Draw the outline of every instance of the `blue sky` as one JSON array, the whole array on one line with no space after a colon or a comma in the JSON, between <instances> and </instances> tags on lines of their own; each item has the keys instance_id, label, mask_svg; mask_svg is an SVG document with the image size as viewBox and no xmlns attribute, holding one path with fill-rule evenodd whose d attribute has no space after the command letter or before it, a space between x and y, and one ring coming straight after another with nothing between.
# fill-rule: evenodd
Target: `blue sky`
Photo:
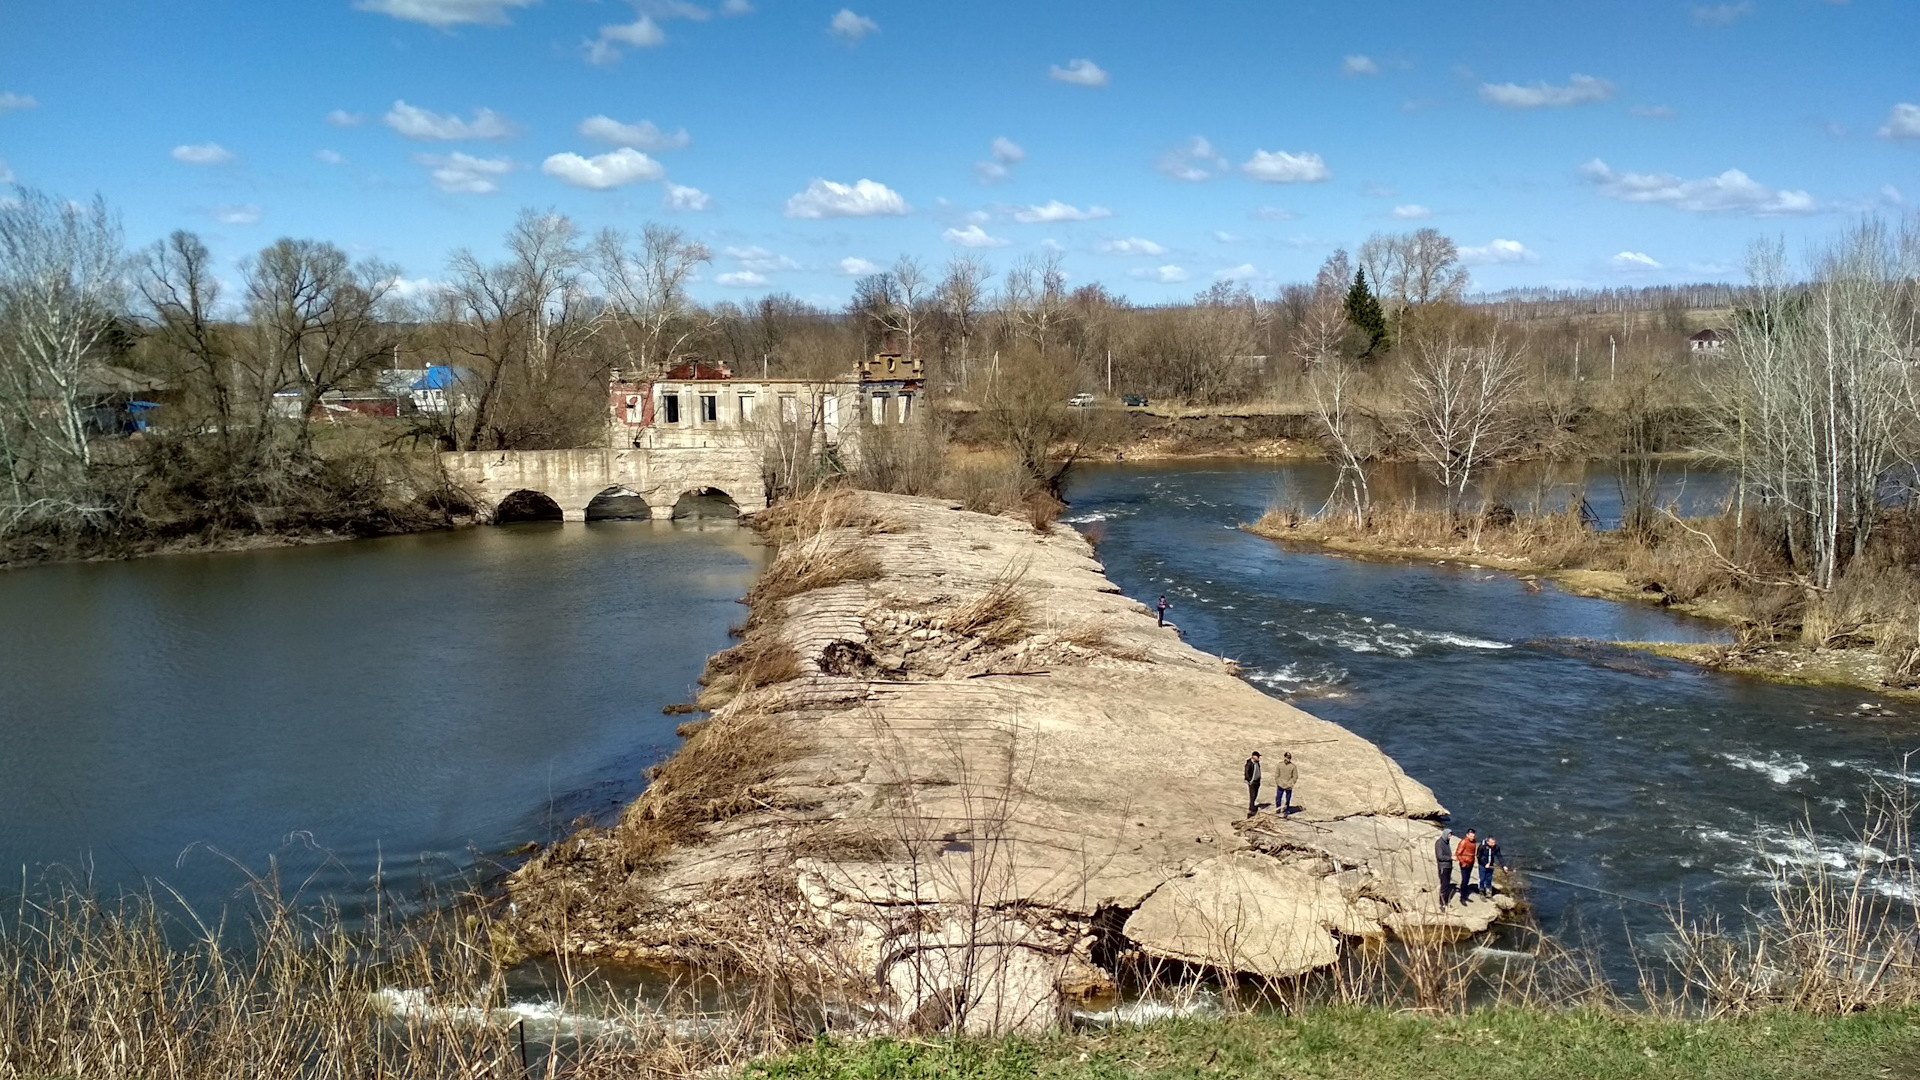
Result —
<instances>
[{"instance_id":1,"label":"blue sky","mask_svg":"<svg viewBox=\"0 0 1920 1080\"><path fill-rule=\"evenodd\" d=\"M147 244L175 228L198 230L229 264L281 236L317 237L395 262L410 282L435 280L457 246L490 256L521 207L556 208L590 229L670 221L717 253L697 289L702 299L746 299L773 290L838 305L857 274L907 252L934 266L956 253L976 253L998 270L1057 244L1074 284L1098 281L1143 303L1184 298L1225 276L1257 286L1307 278L1334 246L1356 247L1369 233L1431 225L1454 237L1473 264L1474 286L1635 284L1736 277L1748 242L1775 234L1802 248L1867 213L1906 213L1920 197L1920 4L1907 0L1752 0L1729 2L1062 3L751 0L340 0L52 3L11 0L0 36L0 176L74 199L99 193L124 215L130 242Z\"/></svg>"}]
</instances>

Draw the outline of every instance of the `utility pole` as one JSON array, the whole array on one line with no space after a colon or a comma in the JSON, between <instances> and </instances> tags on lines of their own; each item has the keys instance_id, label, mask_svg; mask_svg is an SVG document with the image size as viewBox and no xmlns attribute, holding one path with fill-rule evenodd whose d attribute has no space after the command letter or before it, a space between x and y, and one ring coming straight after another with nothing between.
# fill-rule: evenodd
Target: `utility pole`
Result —
<instances>
[{"instance_id":1,"label":"utility pole","mask_svg":"<svg viewBox=\"0 0 1920 1080\"><path fill-rule=\"evenodd\" d=\"M1613 336L1609 334L1609 343L1610 347L1609 358L1609 379L1610 383L1615 381L1615 362L1617 354L1617 346Z\"/></svg>"},{"instance_id":2,"label":"utility pole","mask_svg":"<svg viewBox=\"0 0 1920 1080\"><path fill-rule=\"evenodd\" d=\"M1106 372L1106 387L1107 393L1110 397L1113 392L1112 367L1112 349L1107 349Z\"/></svg>"}]
</instances>

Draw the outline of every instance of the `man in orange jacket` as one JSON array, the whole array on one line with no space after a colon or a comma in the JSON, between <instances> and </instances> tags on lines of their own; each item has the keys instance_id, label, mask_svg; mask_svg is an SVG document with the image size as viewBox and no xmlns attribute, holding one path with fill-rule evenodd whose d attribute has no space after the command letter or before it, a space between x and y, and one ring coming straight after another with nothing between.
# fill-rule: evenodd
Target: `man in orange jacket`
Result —
<instances>
[{"instance_id":1,"label":"man in orange jacket","mask_svg":"<svg viewBox=\"0 0 1920 1080\"><path fill-rule=\"evenodd\" d=\"M1459 868L1460 880L1460 898L1463 905L1467 902L1474 866L1479 852L1474 829L1468 829L1460 840L1455 851L1455 861Z\"/></svg>"}]
</instances>

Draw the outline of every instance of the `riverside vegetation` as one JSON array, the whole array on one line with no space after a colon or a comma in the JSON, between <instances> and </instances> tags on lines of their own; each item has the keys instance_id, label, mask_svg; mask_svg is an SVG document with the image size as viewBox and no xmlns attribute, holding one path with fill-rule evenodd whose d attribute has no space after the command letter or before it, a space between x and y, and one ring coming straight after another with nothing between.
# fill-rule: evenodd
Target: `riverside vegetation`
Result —
<instances>
[{"instance_id":1,"label":"riverside vegetation","mask_svg":"<svg viewBox=\"0 0 1920 1080\"><path fill-rule=\"evenodd\" d=\"M589 829L546 850L512 890L512 910L482 899L381 905L364 925L282 903L267 882L250 918L200 923L160 897L104 902L67 890L14 905L0 942L0 1075L25 1077L404 1076L687 1076L741 1070L764 1075L1229 1075L1279 1070L1329 1077L1397 1077L1436 1063L1488 1062L1518 1076L1830 1075L1837 1061L1866 1075L1901 1075L1920 1041L1920 948L1905 897L1920 895L1920 874L1910 860L1874 860L1864 853L1911 849L1906 783L1867 803L1857 863L1781 864L1765 917L1738 931L1675 911L1671 948L1644 957L1639 986L1607 986L1584 956L1544 941L1515 952L1471 949L1424 933L1344 940L1337 961L1311 974L1269 976L1095 948L1088 958L1119 965L1130 1016L1198 1012L1131 1031L1077 1021L1078 1034L964 1035L1008 1020L985 991L1009 971L1007 933L1036 915L1044 921L1018 948L1046 945L1059 912L991 902L1018 881L1048 797L995 795L1025 770L952 771L960 747L929 755L890 753L874 728L851 727L845 753L918 773L878 784L872 809L808 824L810 798L838 798L834 787L793 788L793 768L832 732L772 699L812 688L794 672L832 642L870 640L866 654L834 648L832 661L911 683L943 663L958 683L1023 683L1143 663L1132 656L1168 650L1149 617L1105 593L1130 628L1102 634L1062 597L1049 572L989 572L926 612L943 634L921 638L889 608L865 630L816 631L854 615L787 602L823 592L862 593L900 563L913 514L847 496L793 501L769 518L783 553L760 587L738 650L715 658L705 688L714 714L613 829ZM862 897L844 896L818 909L785 863L724 855L727 834L751 840L756 828L830 875L904 858L929 895L879 913L906 922L904 944L933 945L951 959L924 988L886 986L858 954L835 951L822 928L861 926ZM621 966L591 943L650 944L649 958L693 965L653 970L678 986L647 1001L608 991L595 972ZM1245 912L1198 913L1186 926L1201 947L1249 962L1262 942L1233 939ZM681 903L662 872L718 852L731 884ZM1041 884L1069 907L1116 865L1094 857ZM1023 518L986 519L991 544L1072 545ZM524 954L542 935L559 947L532 994ZM1237 775L1230 770L1200 799L1237 818ZM1038 972L1051 983L1078 967L1077 938ZM1094 944L1122 941L1136 928L1094 919ZM967 680L967 641L994 677ZM966 543L934 548L1005 567ZM888 1007L876 994L901 992L921 1008ZM1205 861L1212 846L1171 836ZM964 531L971 517L938 507Z\"/></svg>"}]
</instances>

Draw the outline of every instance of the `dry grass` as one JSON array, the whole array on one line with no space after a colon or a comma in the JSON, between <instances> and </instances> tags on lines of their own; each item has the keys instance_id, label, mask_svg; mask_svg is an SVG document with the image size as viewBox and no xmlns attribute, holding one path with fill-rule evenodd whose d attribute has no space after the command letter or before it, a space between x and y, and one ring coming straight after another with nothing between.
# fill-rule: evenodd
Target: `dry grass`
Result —
<instances>
[{"instance_id":1,"label":"dry grass","mask_svg":"<svg viewBox=\"0 0 1920 1080\"><path fill-rule=\"evenodd\" d=\"M1033 631L1033 606L1030 587L1025 582L1028 563L1011 563L998 574L985 591L934 620L935 625L950 632L977 638L987 644L998 646L1015 643Z\"/></svg>"},{"instance_id":2,"label":"dry grass","mask_svg":"<svg viewBox=\"0 0 1920 1080\"><path fill-rule=\"evenodd\" d=\"M765 691L766 699L742 698L694 732L676 754L650 771L650 784L639 800L628 808L613 832L626 857L636 865L654 861L676 846L698 839L706 825L772 805L774 794L765 786L777 775L781 766L804 753L805 744L773 715L777 692Z\"/></svg>"}]
</instances>

